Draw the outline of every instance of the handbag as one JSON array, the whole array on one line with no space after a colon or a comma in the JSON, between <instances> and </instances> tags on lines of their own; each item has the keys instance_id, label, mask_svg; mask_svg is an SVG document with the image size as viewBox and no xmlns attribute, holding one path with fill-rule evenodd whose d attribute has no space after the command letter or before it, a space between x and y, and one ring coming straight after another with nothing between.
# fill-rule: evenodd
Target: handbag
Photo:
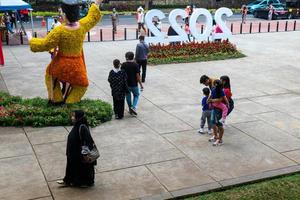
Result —
<instances>
[{"instance_id":1,"label":"handbag","mask_svg":"<svg viewBox=\"0 0 300 200\"><path fill-rule=\"evenodd\" d=\"M86 145L84 143L81 147L81 153L83 156L83 162L88 163L92 163L97 160L100 156L100 154L94 142L93 145L92 149L88 149L90 148ZM89 130L87 126L83 124L81 126L80 124L79 130L79 134L81 142L82 144L81 130L84 125L88 131Z\"/></svg>"}]
</instances>

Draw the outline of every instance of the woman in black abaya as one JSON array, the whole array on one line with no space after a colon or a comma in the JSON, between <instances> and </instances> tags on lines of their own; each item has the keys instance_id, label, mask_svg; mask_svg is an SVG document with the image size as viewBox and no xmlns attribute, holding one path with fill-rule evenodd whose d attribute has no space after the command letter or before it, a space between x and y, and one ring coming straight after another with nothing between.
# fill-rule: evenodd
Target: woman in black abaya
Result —
<instances>
[{"instance_id":1,"label":"woman in black abaya","mask_svg":"<svg viewBox=\"0 0 300 200\"><path fill-rule=\"evenodd\" d=\"M85 145L92 149L94 142L90 133L88 126L86 117L83 111L77 109L72 115L72 119L74 126L68 136L66 152L67 159L66 172L65 176L63 180L57 181L57 183L69 186L81 187L84 186L94 186L94 166L96 165L96 161L93 163L87 163L83 162L83 156L81 152L82 150L82 146Z\"/></svg>"}]
</instances>

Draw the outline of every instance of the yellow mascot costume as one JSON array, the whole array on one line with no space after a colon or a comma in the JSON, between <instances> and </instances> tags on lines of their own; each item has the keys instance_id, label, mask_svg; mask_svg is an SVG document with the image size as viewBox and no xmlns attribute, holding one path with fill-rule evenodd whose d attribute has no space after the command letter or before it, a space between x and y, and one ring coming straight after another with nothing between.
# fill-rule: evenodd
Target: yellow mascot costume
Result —
<instances>
[{"instance_id":1,"label":"yellow mascot costume","mask_svg":"<svg viewBox=\"0 0 300 200\"><path fill-rule=\"evenodd\" d=\"M78 0L64 0L62 4L63 17L65 22L61 25L55 28L44 38L28 38L31 50L34 52L50 51L52 49L58 49L58 51L46 69L45 81L47 88L49 102L54 104L67 103L74 103L79 102L85 93L89 84L87 74L83 52L83 44L86 33L98 23L101 17L99 5L103 0L96 0L95 4L92 4L90 8L87 16L78 21L79 15L79 4ZM63 87L61 90L61 83Z\"/></svg>"}]
</instances>

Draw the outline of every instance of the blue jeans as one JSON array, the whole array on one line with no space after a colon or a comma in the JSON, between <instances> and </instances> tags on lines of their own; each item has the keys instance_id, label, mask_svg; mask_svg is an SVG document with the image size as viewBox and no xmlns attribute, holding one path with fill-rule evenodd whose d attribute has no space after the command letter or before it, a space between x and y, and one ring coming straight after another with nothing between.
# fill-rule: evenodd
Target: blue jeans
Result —
<instances>
[{"instance_id":1,"label":"blue jeans","mask_svg":"<svg viewBox=\"0 0 300 200\"><path fill-rule=\"evenodd\" d=\"M129 108L131 108L131 107L135 109L137 108L138 101L140 92L139 91L139 87L137 86L135 87L128 87L129 93L126 94L126 100ZM132 103L131 92L133 95L133 105Z\"/></svg>"},{"instance_id":2,"label":"blue jeans","mask_svg":"<svg viewBox=\"0 0 300 200\"><path fill-rule=\"evenodd\" d=\"M6 27L6 28L10 33L14 33L12 27L11 28L11 23L5 23Z\"/></svg>"}]
</instances>

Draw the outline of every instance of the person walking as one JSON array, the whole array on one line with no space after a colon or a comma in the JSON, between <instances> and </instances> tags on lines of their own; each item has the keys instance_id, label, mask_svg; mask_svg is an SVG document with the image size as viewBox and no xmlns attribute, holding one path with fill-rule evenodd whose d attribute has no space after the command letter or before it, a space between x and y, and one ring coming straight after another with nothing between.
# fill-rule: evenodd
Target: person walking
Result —
<instances>
[{"instance_id":1,"label":"person walking","mask_svg":"<svg viewBox=\"0 0 300 200\"><path fill-rule=\"evenodd\" d=\"M68 136L67 142L66 153L67 159L66 170L65 175L63 180L56 181L57 183L65 186L82 187L89 187L94 185L95 172L94 167L97 163L97 160L92 163L85 162L84 155L82 150L82 146L88 146L89 149L92 149L94 145L94 142L90 132L86 117L84 112L80 110L76 110L72 115L72 121L74 125Z\"/></svg>"},{"instance_id":2,"label":"person walking","mask_svg":"<svg viewBox=\"0 0 300 200\"><path fill-rule=\"evenodd\" d=\"M144 83L146 78L147 62L148 55L149 51L149 47L148 44L146 44L144 40L145 40L145 36L141 36L143 35L139 36L139 42L136 47L135 58L136 56L136 61L139 66L139 70L140 70L142 66L142 83Z\"/></svg>"},{"instance_id":3,"label":"person walking","mask_svg":"<svg viewBox=\"0 0 300 200\"><path fill-rule=\"evenodd\" d=\"M144 11L142 7L139 7L137 12L136 19L137 17L138 29L139 34L142 27L143 31L144 29L144 34L146 34L146 28L144 26Z\"/></svg>"},{"instance_id":4,"label":"person walking","mask_svg":"<svg viewBox=\"0 0 300 200\"><path fill-rule=\"evenodd\" d=\"M139 83L141 88L143 91L143 87L140 76L140 72L138 64L134 62L134 53L132 52L127 52L125 55L126 60L127 61L122 64L121 69L125 71L127 76L128 93L126 95L126 99L128 106L130 115L137 115L137 113L136 111L140 93L138 85ZM132 98L131 93L133 96L133 100L132 102Z\"/></svg>"},{"instance_id":5,"label":"person walking","mask_svg":"<svg viewBox=\"0 0 300 200\"><path fill-rule=\"evenodd\" d=\"M271 2L268 7L269 9L268 16L268 20L272 20L273 18L274 8Z\"/></svg>"},{"instance_id":6,"label":"person walking","mask_svg":"<svg viewBox=\"0 0 300 200\"><path fill-rule=\"evenodd\" d=\"M117 12L115 8L114 7L111 15L112 24L113 30L113 31L116 35L117 32L117 24L119 21L118 13Z\"/></svg>"},{"instance_id":7,"label":"person walking","mask_svg":"<svg viewBox=\"0 0 300 200\"><path fill-rule=\"evenodd\" d=\"M110 82L111 91L113 99L113 107L116 119L122 119L124 115L124 110L125 94L128 93L127 78L125 71L120 69L120 60L116 59L113 62L114 68L110 71L108 79L109 84Z\"/></svg>"},{"instance_id":8,"label":"person walking","mask_svg":"<svg viewBox=\"0 0 300 200\"><path fill-rule=\"evenodd\" d=\"M11 25L12 24L11 21L11 17L10 16L6 11L3 16L3 20L5 24L6 28L9 33L14 34L14 32Z\"/></svg>"},{"instance_id":9,"label":"person walking","mask_svg":"<svg viewBox=\"0 0 300 200\"><path fill-rule=\"evenodd\" d=\"M246 23L246 19L248 10L246 5L243 5L241 9L242 17L242 23L245 24Z\"/></svg>"},{"instance_id":10,"label":"person walking","mask_svg":"<svg viewBox=\"0 0 300 200\"><path fill-rule=\"evenodd\" d=\"M16 16L15 12L11 12L10 14L11 24L12 30L15 26L16 31L17 29L17 25Z\"/></svg>"}]
</instances>

